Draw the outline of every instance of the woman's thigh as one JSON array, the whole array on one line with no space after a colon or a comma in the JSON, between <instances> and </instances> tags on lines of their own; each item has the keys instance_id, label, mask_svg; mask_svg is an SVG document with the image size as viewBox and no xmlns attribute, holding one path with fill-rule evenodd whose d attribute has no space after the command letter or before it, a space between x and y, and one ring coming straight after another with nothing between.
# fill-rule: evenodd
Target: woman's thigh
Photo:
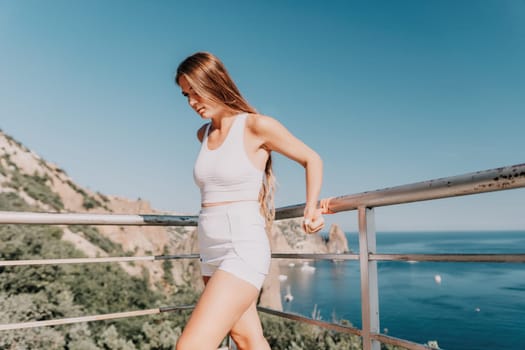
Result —
<instances>
[{"instance_id":1,"label":"woman's thigh","mask_svg":"<svg viewBox=\"0 0 525 350\"><path fill-rule=\"evenodd\" d=\"M239 320L254 302L258 295L258 290L251 284L223 270L217 270L206 283L206 286L179 340L178 349L199 349L201 350L216 349L222 340Z\"/></svg>"}]
</instances>

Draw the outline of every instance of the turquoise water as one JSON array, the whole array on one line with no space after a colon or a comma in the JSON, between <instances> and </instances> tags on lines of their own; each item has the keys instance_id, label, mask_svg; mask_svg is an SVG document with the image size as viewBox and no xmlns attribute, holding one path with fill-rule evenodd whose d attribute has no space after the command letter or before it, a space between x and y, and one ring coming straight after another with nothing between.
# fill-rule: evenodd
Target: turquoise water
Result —
<instances>
[{"instance_id":1,"label":"turquoise water","mask_svg":"<svg viewBox=\"0 0 525 350\"><path fill-rule=\"evenodd\" d=\"M378 262L378 273L380 314L380 325L382 332L392 336L422 343L436 339L442 349L466 350L525 349L525 264L496 263L394 262ZM283 266L280 273L289 277L282 285L283 297L288 285L294 298L291 302L283 302L284 310L298 313L311 317L314 309L320 310L321 319L328 321L346 319L356 326L361 327L359 267L358 262L350 261L344 262L318 261L309 264L317 269L313 272L304 271L299 263L295 267ZM377 233L377 253L525 253L525 232L459 232ZM351 250L358 253L357 234L351 232L347 236Z\"/></svg>"}]
</instances>

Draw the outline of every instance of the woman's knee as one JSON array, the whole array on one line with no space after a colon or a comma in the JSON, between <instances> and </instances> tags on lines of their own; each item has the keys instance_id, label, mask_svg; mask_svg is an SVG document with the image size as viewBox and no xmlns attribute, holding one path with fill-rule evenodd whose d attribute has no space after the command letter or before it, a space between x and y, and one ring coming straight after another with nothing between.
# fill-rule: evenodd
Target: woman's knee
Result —
<instances>
[{"instance_id":1,"label":"woman's knee","mask_svg":"<svg viewBox=\"0 0 525 350\"><path fill-rule=\"evenodd\" d=\"M238 332L233 329L230 333L230 335L234 341L237 346L239 350L252 349L263 349L267 342L262 333L256 332L245 333L243 332Z\"/></svg>"},{"instance_id":2,"label":"woman's knee","mask_svg":"<svg viewBox=\"0 0 525 350\"><path fill-rule=\"evenodd\" d=\"M243 334L236 332L233 329L230 333L230 335L233 340L239 349L246 349L249 343L249 340L247 336Z\"/></svg>"}]
</instances>

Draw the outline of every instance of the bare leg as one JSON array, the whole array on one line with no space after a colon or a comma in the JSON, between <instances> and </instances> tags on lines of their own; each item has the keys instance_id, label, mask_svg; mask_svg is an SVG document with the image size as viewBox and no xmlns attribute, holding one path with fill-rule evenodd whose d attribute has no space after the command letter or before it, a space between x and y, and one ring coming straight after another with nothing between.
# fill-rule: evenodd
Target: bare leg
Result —
<instances>
[{"instance_id":1,"label":"bare leg","mask_svg":"<svg viewBox=\"0 0 525 350\"><path fill-rule=\"evenodd\" d=\"M227 272L218 269L207 282L204 290L185 328L177 343L176 350L215 350L222 340L241 318L252 304L254 304L258 294L258 290L251 284Z\"/></svg>"}]
</instances>

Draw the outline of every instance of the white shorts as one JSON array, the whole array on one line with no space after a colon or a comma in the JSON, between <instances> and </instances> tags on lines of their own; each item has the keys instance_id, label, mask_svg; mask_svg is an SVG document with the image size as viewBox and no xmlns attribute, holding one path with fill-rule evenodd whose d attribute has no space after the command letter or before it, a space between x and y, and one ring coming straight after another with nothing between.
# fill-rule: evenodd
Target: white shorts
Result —
<instances>
[{"instance_id":1,"label":"white shorts","mask_svg":"<svg viewBox=\"0 0 525 350\"><path fill-rule=\"evenodd\" d=\"M260 289L269 270L271 258L270 244L265 229L265 221L260 212L259 202L253 201L242 201L223 205L202 208L198 219L198 235L200 252L201 270L203 276L210 276L218 269L228 272L239 278L248 282Z\"/></svg>"}]
</instances>

